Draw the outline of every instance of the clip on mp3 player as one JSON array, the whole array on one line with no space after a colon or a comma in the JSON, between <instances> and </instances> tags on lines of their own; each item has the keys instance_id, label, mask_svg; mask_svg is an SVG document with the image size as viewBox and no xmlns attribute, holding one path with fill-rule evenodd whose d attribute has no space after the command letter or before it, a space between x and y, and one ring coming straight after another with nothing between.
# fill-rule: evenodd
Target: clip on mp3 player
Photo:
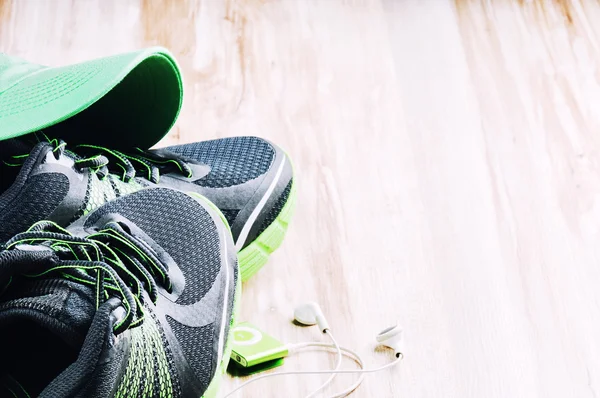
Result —
<instances>
[{"instance_id":1,"label":"clip on mp3 player","mask_svg":"<svg viewBox=\"0 0 600 398\"><path fill-rule=\"evenodd\" d=\"M288 350L283 343L249 323L245 322L235 326L232 332L233 338L231 359L238 365L236 369L232 369L232 372L243 374L251 374L264 371L279 366L283 365L283 358L288 355Z\"/></svg>"}]
</instances>

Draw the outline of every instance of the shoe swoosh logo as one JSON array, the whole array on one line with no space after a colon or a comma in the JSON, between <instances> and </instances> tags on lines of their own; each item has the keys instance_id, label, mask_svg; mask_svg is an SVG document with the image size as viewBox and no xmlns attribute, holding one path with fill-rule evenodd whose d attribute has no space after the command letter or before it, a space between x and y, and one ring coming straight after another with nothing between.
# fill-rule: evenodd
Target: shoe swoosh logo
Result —
<instances>
[{"instance_id":1,"label":"shoe swoosh logo","mask_svg":"<svg viewBox=\"0 0 600 398\"><path fill-rule=\"evenodd\" d=\"M180 305L161 294L158 299L157 303L157 307L162 312L178 322L189 327L199 327L221 320L221 327L223 330L227 323L226 319L228 308L230 284L230 268L229 259L227 254L224 231L221 231L221 257L222 265L216 280L203 298L194 304L186 305Z\"/></svg>"},{"instance_id":2,"label":"shoe swoosh logo","mask_svg":"<svg viewBox=\"0 0 600 398\"><path fill-rule=\"evenodd\" d=\"M180 323L189 327L199 327L207 325L214 322L217 317L217 307L219 307L219 298L222 287L218 277L217 280L203 298L199 301L193 304L187 305L181 305L171 301L167 298L163 296L159 296L157 303L157 307L166 315Z\"/></svg>"}]
</instances>

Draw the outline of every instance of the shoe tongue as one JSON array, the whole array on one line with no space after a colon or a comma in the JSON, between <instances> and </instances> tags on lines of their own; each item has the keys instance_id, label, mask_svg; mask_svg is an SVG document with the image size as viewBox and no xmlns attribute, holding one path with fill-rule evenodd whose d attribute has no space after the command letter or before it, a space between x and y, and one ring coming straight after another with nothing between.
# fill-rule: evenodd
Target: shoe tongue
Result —
<instances>
[{"instance_id":1,"label":"shoe tongue","mask_svg":"<svg viewBox=\"0 0 600 398\"><path fill-rule=\"evenodd\" d=\"M96 311L93 289L85 285L64 279L35 279L21 278L14 281L0 299L0 324L8 324L22 320L28 320L35 323L64 340L66 344L79 351L82 345Z\"/></svg>"}]
</instances>

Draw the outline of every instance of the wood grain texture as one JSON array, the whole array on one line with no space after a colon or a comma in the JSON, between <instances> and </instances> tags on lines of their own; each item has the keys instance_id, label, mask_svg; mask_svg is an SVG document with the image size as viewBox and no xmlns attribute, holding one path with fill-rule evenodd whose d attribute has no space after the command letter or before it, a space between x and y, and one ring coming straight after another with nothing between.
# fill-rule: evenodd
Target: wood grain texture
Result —
<instances>
[{"instance_id":1,"label":"wood grain texture","mask_svg":"<svg viewBox=\"0 0 600 398\"><path fill-rule=\"evenodd\" d=\"M359 0L217 1L0 0L0 50L42 63L59 65L155 44L165 45L177 55L185 74L185 103L179 122L163 144L246 134L263 136L283 146L294 159L299 183L299 205L286 241L265 269L244 286L243 316L288 342L319 339L317 330L296 327L289 321L295 304L310 299L320 301L340 341L362 353L370 365L383 364L391 358L387 351L374 351L373 335L398 319L407 331L406 359L401 367L368 377L355 397L598 397L600 393L600 5L595 1L477 1ZM303 396L321 383L320 377L306 376L258 382L240 395L247 397ZM333 364L317 354L289 358L285 369L320 368ZM240 382L228 379L223 392ZM338 377L337 388L353 378Z\"/></svg>"}]
</instances>

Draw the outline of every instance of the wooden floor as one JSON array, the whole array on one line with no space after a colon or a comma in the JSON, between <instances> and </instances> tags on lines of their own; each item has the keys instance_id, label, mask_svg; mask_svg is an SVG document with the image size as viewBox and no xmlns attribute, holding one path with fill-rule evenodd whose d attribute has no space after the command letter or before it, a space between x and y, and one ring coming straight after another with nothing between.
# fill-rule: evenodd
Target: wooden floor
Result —
<instances>
[{"instance_id":1,"label":"wooden floor","mask_svg":"<svg viewBox=\"0 0 600 398\"><path fill-rule=\"evenodd\" d=\"M42 63L59 65L157 44L170 48L177 56L185 73L185 104L178 124L163 144L237 135L259 135L282 145L294 159L299 183L299 205L286 241L261 273L244 285L243 316L287 342L324 339L314 328L300 328L290 323L294 306L308 299L320 302L340 342L361 352L369 364L380 365L392 359L389 351L375 349L374 334L397 320L406 328L406 360L397 368L367 377L355 397L568 397L600 397L600 4L595 1L494 1L392 0L354 1L328 0L134 1L0 0L0 50ZM258 382L238 397L301 397L321 384L323 376L291 377ZM333 358L307 355L287 359L286 370L331 367ZM241 380L228 379L221 390L228 391ZM350 383L353 377L338 377L337 388Z\"/></svg>"}]
</instances>

